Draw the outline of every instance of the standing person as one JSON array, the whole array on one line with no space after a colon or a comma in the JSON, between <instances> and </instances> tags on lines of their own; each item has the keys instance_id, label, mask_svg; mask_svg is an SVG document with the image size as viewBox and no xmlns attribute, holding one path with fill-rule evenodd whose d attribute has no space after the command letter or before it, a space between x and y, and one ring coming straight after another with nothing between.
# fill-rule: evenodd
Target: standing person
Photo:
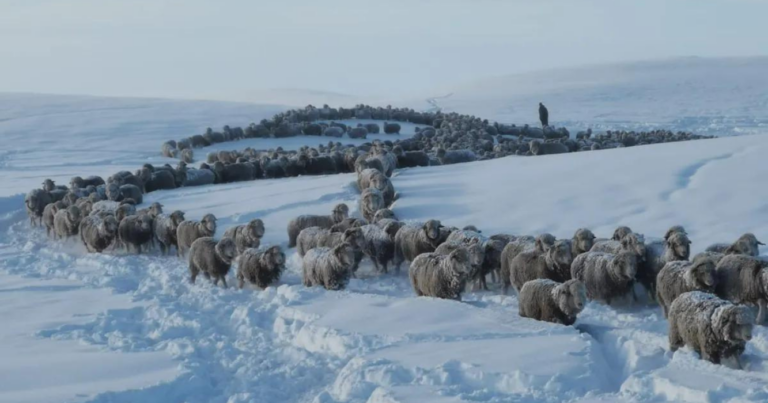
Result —
<instances>
[{"instance_id":1,"label":"standing person","mask_svg":"<svg viewBox=\"0 0 768 403\"><path fill-rule=\"evenodd\" d=\"M539 115L541 123L543 128L548 126L548 111L546 107L540 101L539 106Z\"/></svg>"}]
</instances>

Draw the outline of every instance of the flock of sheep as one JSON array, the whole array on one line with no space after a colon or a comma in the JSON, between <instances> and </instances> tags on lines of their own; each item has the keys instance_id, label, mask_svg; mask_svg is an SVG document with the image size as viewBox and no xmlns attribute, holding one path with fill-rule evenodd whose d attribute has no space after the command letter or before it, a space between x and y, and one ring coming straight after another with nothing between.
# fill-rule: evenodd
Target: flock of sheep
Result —
<instances>
[{"instance_id":1,"label":"flock of sheep","mask_svg":"<svg viewBox=\"0 0 768 403\"><path fill-rule=\"evenodd\" d=\"M387 273L392 266L397 274L403 262L409 262L409 276L415 295L459 300L468 285L487 290L487 280L498 282L505 294L510 286L518 293L520 316L567 325L573 324L589 299L610 305L615 300L635 300L635 283L641 284L660 305L670 324L669 340L672 351L686 344L714 363L726 358L738 358L751 336L752 325L765 320L768 297L768 263L757 258L759 241L750 233L727 245L714 245L690 259L690 240L682 226L671 227L662 239L653 242L623 226L616 229L611 239L597 239L589 229L578 229L571 239L559 240L547 233L535 237L498 234L487 236L471 225L460 229L443 225L437 219L418 224L399 221L390 207L399 198L390 178L396 168L406 166L416 152L429 166L434 158L443 159L460 144L478 144L494 127L478 119L454 114L422 114L394 109L411 121L430 122L440 129L426 127L419 132L432 134L394 142L375 141L360 147L347 147L343 154L338 143L316 149L305 148L294 154L278 150L217 153L213 165L190 170L182 160L177 167L145 165L134 173L121 171L106 179L73 177L68 188L48 180L28 193L24 201L32 224L41 223L55 239L79 236L89 252L101 252L109 248L141 253L156 244L165 255L175 246L179 258L188 255L190 278L193 283L199 274L225 286L231 266L236 263L239 288L249 283L261 288L276 284L285 268L286 257L280 246L261 247L265 227L260 218L229 229L216 241L216 218L208 213L200 221L186 220L182 211L165 214L157 202L144 209L136 209L146 193L160 189L270 177L307 173L308 167L334 167L335 172L356 172L360 195L358 209L360 217L350 217L348 205L339 203L328 215L301 215L287 225L288 243L302 259L302 284L334 290L344 289L364 258L368 258L379 273ZM267 132L311 118L336 119L347 117L338 110L308 108L279 115L274 122L264 121L241 133ZM392 109L363 107L343 113L364 112L393 119ZM415 142L440 146L436 157L410 147ZM636 138L625 133L606 133L605 139ZM756 320L750 309L740 304L756 305L759 309ZM466 128L466 135L453 135Z\"/></svg>"}]
</instances>

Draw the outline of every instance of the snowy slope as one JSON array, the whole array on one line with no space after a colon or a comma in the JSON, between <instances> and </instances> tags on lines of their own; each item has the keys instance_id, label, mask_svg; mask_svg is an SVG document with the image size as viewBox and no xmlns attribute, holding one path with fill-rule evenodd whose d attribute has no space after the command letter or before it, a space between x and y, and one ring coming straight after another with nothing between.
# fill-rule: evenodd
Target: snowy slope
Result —
<instances>
[{"instance_id":1,"label":"snowy slope","mask_svg":"<svg viewBox=\"0 0 768 403\"><path fill-rule=\"evenodd\" d=\"M590 302L573 329L519 318L516 298L500 296L498 290L466 293L463 303L414 297L405 274L376 275L367 262L345 292L330 292L302 287L297 255L289 251L289 269L278 286L262 291L215 288L204 281L189 285L185 264L173 257L87 254L79 243L54 243L28 226L19 193L37 185L46 175L103 174L157 159L159 143L207 125L202 114L218 115L221 123L266 112L265 107L209 103L197 109L185 102L149 101L147 114L79 110L75 113L51 114L56 99L40 99L16 112L6 110L0 132L16 136L0 177L0 291L9 304L3 316L28 318L29 327L0 329L0 338L32 351L55 347L68 361L58 364L55 357L28 358L62 372L78 367L57 385L30 377L12 384L0 377L0 399L21 396L27 401L154 402L522 402L644 402L689 401L758 402L768 400L768 330L757 328L744 357L748 370L737 371L703 362L688 349L671 355L666 342L666 323L657 307L607 308ZM694 253L714 241L729 241L744 232L755 232L759 239L768 238L768 194L760 184L768 170L761 157L768 152L768 136L741 137L535 158L509 158L469 164L398 171L392 182L401 194L393 209L404 220L440 219L451 226L476 225L486 233L503 232L526 234L548 231L567 238L579 227L589 227L602 237L623 223L649 236L658 236L672 224L683 224L692 235ZM250 182L149 193L144 202L161 201L167 210L182 209L191 220L213 212L219 219L218 235L231 225L260 217L268 227L263 244L286 244L285 224L297 214L326 214L335 203L346 202L357 212L353 174ZM113 355L124 371L94 363L70 343ZM79 144L61 157L57 150L33 152L46 137L38 133L57 132L55 142ZM57 303L42 287L49 284L77 287L58 295L72 307ZM88 388L75 388L79 379L97 371L101 376ZM19 357L0 363L0 374L15 373ZM50 302L23 311L24 298ZM92 154L116 153L114 158L93 159ZM89 99L97 104L130 101ZM21 113L48 116L34 119L20 117ZM104 147L119 138L120 148ZM145 101L130 100L137 109Z\"/></svg>"},{"instance_id":2,"label":"snowy slope","mask_svg":"<svg viewBox=\"0 0 768 403\"><path fill-rule=\"evenodd\" d=\"M768 122L768 57L747 58L679 58L666 60L616 64L608 64L519 74L487 79L457 87L450 87L435 91L426 97L452 95L437 100L444 109L465 112L504 122L538 124L537 106L540 101L549 107L551 124L573 127L616 128L639 129L659 127L693 131L700 134L726 135L764 132ZM422 100L413 104L427 107Z\"/></svg>"}]
</instances>

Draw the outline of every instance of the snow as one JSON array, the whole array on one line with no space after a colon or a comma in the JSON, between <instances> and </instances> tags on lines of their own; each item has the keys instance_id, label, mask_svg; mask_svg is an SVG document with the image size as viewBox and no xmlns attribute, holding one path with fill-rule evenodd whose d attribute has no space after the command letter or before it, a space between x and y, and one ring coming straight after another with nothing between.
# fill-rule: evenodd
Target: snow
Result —
<instances>
[{"instance_id":1,"label":"snow","mask_svg":"<svg viewBox=\"0 0 768 403\"><path fill-rule=\"evenodd\" d=\"M50 176L65 184L72 175L105 174L168 160L159 156L160 143L224 124L245 125L283 109L279 106L208 102L5 94L0 96L0 196L0 313L10 326L0 327L0 401L167 402L511 402L760 402L768 400L768 331L759 327L745 349L745 372L707 363L687 348L672 354L668 349L666 322L657 306L587 306L573 328L519 318L516 297L499 295L499 291L465 293L463 302L414 297L406 273L378 275L366 261L346 291L334 292L301 286L299 257L289 250L288 268L279 285L263 290L217 288L205 281L190 285L185 261L157 255L87 254L79 242L52 242L39 230L30 228L23 209L23 193ZM762 160L768 151L768 136L747 135L710 140L532 158L515 157L451 166L399 170L392 180L401 197L392 208L401 219L416 221L436 218L451 226L475 225L487 233L534 234L545 231L566 239L579 227L589 227L599 236L609 236L617 225L627 225L649 237L658 237L673 223L686 226L696 253L712 242L727 242L747 231L768 239L767 192L761 184L768 171ZM285 245L287 220L301 214L327 214L335 203L344 202L357 214L354 174L258 181L153 192L145 197L145 204L160 200L167 210L183 209L192 220L212 212L219 220L218 233L258 216L266 223L265 245ZM246 145L241 142L222 145L228 149ZM294 147L303 139L290 139Z\"/></svg>"}]
</instances>

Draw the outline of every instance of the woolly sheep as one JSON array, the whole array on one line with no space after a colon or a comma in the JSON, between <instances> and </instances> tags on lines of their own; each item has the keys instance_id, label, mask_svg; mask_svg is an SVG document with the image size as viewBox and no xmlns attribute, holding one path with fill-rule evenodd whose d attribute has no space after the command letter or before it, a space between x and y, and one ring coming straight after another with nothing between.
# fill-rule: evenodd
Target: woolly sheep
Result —
<instances>
[{"instance_id":1,"label":"woolly sheep","mask_svg":"<svg viewBox=\"0 0 768 403\"><path fill-rule=\"evenodd\" d=\"M735 305L714 295L698 291L683 293L671 305L669 315L669 337L670 350L674 352L681 347L687 345L700 354L702 359L718 364L724 359L735 358L737 368L742 368L738 357L743 353L747 341L751 340L754 321L753 316L746 307Z\"/></svg>"},{"instance_id":2,"label":"woolly sheep","mask_svg":"<svg viewBox=\"0 0 768 403\"><path fill-rule=\"evenodd\" d=\"M574 234L571 240L571 250L573 257L575 257L583 253L590 251L594 244L595 236L589 229L583 228L579 228Z\"/></svg>"},{"instance_id":3,"label":"woolly sheep","mask_svg":"<svg viewBox=\"0 0 768 403\"><path fill-rule=\"evenodd\" d=\"M563 282L571 279L570 272L570 266L572 259L570 244L566 241L560 240L554 243L549 249L542 253L535 250L521 252L511 261L509 269L510 275L510 283L518 292L526 282L536 279L545 278L560 282Z\"/></svg>"},{"instance_id":4,"label":"woolly sheep","mask_svg":"<svg viewBox=\"0 0 768 403\"><path fill-rule=\"evenodd\" d=\"M215 180L215 176L214 172L208 169L186 169L186 179L183 185L188 187L189 186L198 186L214 184Z\"/></svg>"},{"instance_id":5,"label":"woolly sheep","mask_svg":"<svg viewBox=\"0 0 768 403\"><path fill-rule=\"evenodd\" d=\"M426 296L447 299L461 300L461 294L470 275L470 256L465 248L459 248L447 255L441 255L434 253L424 253L416 257L411 264L409 271L409 275L413 289L417 296Z\"/></svg>"},{"instance_id":6,"label":"woolly sheep","mask_svg":"<svg viewBox=\"0 0 768 403\"><path fill-rule=\"evenodd\" d=\"M79 224L82 217L80 209L75 204L65 209L58 210L54 216L54 231L57 238L67 238L78 234Z\"/></svg>"},{"instance_id":7,"label":"woolly sheep","mask_svg":"<svg viewBox=\"0 0 768 403\"><path fill-rule=\"evenodd\" d=\"M360 139L366 139L368 134L368 130L363 126L357 126L359 127L351 128L349 129L348 134L349 138Z\"/></svg>"},{"instance_id":8,"label":"woolly sheep","mask_svg":"<svg viewBox=\"0 0 768 403\"><path fill-rule=\"evenodd\" d=\"M725 255L716 266L715 292L719 297L738 304L753 304L759 307L756 323L762 325L765 321L767 312L766 308L768 301L768 262L755 257L743 255Z\"/></svg>"},{"instance_id":9,"label":"woolly sheep","mask_svg":"<svg viewBox=\"0 0 768 403\"><path fill-rule=\"evenodd\" d=\"M194 153L193 149L189 148L181 151L181 160L186 163L190 163L194 162Z\"/></svg>"},{"instance_id":10,"label":"woolly sheep","mask_svg":"<svg viewBox=\"0 0 768 403\"><path fill-rule=\"evenodd\" d=\"M690 246L691 242L685 233L679 232L675 232L668 235L667 240L646 243L646 253L645 258L641 261L637 275L637 281L647 289L652 297L655 297L656 278L659 272L668 261L688 260L690 256Z\"/></svg>"},{"instance_id":11,"label":"woolly sheep","mask_svg":"<svg viewBox=\"0 0 768 403\"><path fill-rule=\"evenodd\" d=\"M106 183L101 177L97 176L91 176L84 178L76 176L71 179L70 183L70 187L72 190L85 188L89 186L97 187Z\"/></svg>"},{"instance_id":12,"label":"woolly sheep","mask_svg":"<svg viewBox=\"0 0 768 403\"><path fill-rule=\"evenodd\" d=\"M56 202L47 204L44 208L41 220L42 224L45 226L47 235L51 236L50 235L55 232L54 225L54 215L60 210L68 208L63 201L58 201Z\"/></svg>"},{"instance_id":13,"label":"woolly sheep","mask_svg":"<svg viewBox=\"0 0 768 403\"><path fill-rule=\"evenodd\" d=\"M162 144L161 149L161 154L165 157L172 158L176 158L178 153L178 150L176 146L176 142L172 140Z\"/></svg>"},{"instance_id":14,"label":"woolly sheep","mask_svg":"<svg viewBox=\"0 0 768 403\"><path fill-rule=\"evenodd\" d=\"M502 251L500 259L500 271L499 275L502 282L502 290L505 295L511 283L510 281L511 277L510 272L511 263L516 256L525 251L535 251L539 253L543 253L550 249L555 243L555 237L550 234L545 234L538 235L535 239L530 237L521 237L507 243Z\"/></svg>"},{"instance_id":15,"label":"woolly sheep","mask_svg":"<svg viewBox=\"0 0 768 403\"><path fill-rule=\"evenodd\" d=\"M212 214L206 214L200 222L189 220L184 221L178 225L177 232L177 252L179 257L184 256L191 246L194 241L200 238L207 237L211 237L215 234L216 228L216 217Z\"/></svg>"},{"instance_id":16,"label":"woolly sheep","mask_svg":"<svg viewBox=\"0 0 768 403\"><path fill-rule=\"evenodd\" d=\"M375 268L379 272L384 273L388 273L388 265L394 257L395 250L393 237L384 229L374 224L369 224L361 227L362 241L360 246L363 254L369 257L373 263Z\"/></svg>"},{"instance_id":17,"label":"woolly sheep","mask_svg":"<svg viewBox=\"0 0 768 403\"><path fill-rule=\"evenodd\" d=\"M690 262L686 261L676 261L668 262L659 273L656 282L656 293L657 300L661 306L665 318L668 317L669 308L675 299L681 294L692 291L701 291L714 293L715 289L715 264L712 260L703 256Z\"/></svg>"},{"instance_id":18,"label":"woolly sheep","mask_svg":"<svg viewBox=\"0 0 768 403\"><path fill-rule=\"evenodd\" d=\"M363 240L363 236L360 227L356 227L350 228L342 232L332 232L331 230L318 227L312 227L302 230L297 239L297 252L302 258L310 250L317 247L326 247L331 248L343 243L347 243L351 245L357 250L362 246Z\"/></svg>"},{"instance_id":19,"label":"woolly sheep","mask_svg":"<svg viewBox=\"0 0 768 403\"><path fill-rule=\"evenodd\" d=\"M633 252L623 251L617 254L598 252L587 252L576 257L571 266L571 275L573 279L577 279L583 282L587 290L587 296L591 299L601 301L610 304L612 300L628 295L632 290L637 269L637 259Z\"/></svg>"},{"instance_id":20,"label":"woolly sheep","mask_svg":"<svg viewBox=\"0 0 768 403\"><path fill-rule=\"evenodd\" d=\"M178 210L173 212L169 215L165 214L158 214L153 220L153 233L155 238L159 243L162 254L167 254L171 247L176 247L178 251L177 231L178 227L185 219L184 212Z\"/></svg>"},{"instance_id":21,"label":"woolly sheep","mask_svg":"<svg viewBox=\"0 0 768 403\"><path fill-rule=\"evenodd\" d=\"M217 242L211 237L201 237L193 242L189 251L189 263L190 279L191 283L195 283L196 277L201 272L207 278L212 279L214 286L221 280L224 288L227 288L226 276L230 269L232 261L237 256L236 247L233 240L229 238L223 238Z\"/></svg>"},{"instance_id":22,"label":"woolly sheep","mask_svg":"<svg viewBox=\"0 0 768 403\"><path fill-rule=\"evenodd\" d=\"M711 252L716 252L726 254L740 254L750 256L759 256L759 245L766 245L758 240L753 233L746 233L740 237L732 244L715 244L706 248L706 251Z\"/></svg>"},{"instance_id":23,"label":"woolly sheep","mask_svg":"<svg viewBox=\"0 0 768 403\"><path fill-rule=\"evenodd\" d=\"M535 279L525 283L521 289L518 297L519 303L519 313L521 317L561 324L569 326L575 322L577 316L583 309L587 302L586 287L578 280L569 280L563 283L556 282L549 279Z\"/></svg>"},{"instance_id":24,"label":"woolly sheep","mask_svg":"<svg viewBox=\"0 0 768 403\"><path fill-rule=\"evenodd\" d=\"M341 222L348 217L349 209L346 204L341 203L335 206L330 215L326 216L310 215L302 215L290 221L287 227L287 229L289 240L289 247L295 247L297 238L302 229L316 226L321 228L330 229L333 225Z\"/></svg>"},{"instance_id":25,"label":"woolly sheep","mask_svg":"<svg viewBox=\"0 0 768 403\"><path fill-rule=\"evenodd\" d=\"M361 227L362 225L366 225L367 223L365 220L354 218L349 217L336 224L335 224L330 228L331 232L343 232L351 228Z\"/></svg>"},{"instance_id":26,"label":"woolly sheep","mask_svg":"<svg viewBox=\"0 0 768 403\"><path fill-rule=\"evenodd\" d=\"M391 177L397 167L397 157L393 154L386 150L381 149L374 153L369 159L378 160L380 163L382 168L381 172L388 178Z\"/></svg>"},{"instance_id":27,"label":"woolly sheep","mask_svg":"<svg viewBox=\"0 0 768 403\"><path fill-rule=\"evenodd\" d=\"M368 188L363 191L360 197L359 204L359 210L364 218L369 222L373 220L374 215L377 211L386 207L383 195L378 189L372 188Z\"/></svg>"},{"instance_id":28,"label":"woolly sheep","mask_svg":"<svg viewBox=\"0 0 768 403\"><path fill-rule=\"evenodd\" d=\"M238 255L243 253L247 248L259 248L261 239L265 232L264 222L260 219L254 219L245 224L229 228L224 233L224 237L233 239L237 248Z\"/></svg>"},{"instance_id":29,"label":"woolly sheep","mask_svg":"<svg viewBox=\"0 0 768 403\"><path fill-rule=\"evenodd\" d=\"M379 210L375 213L373 218L372 223L377 223L382 220L387 219L389 219L397 221L397 217L393 211L388 208L384 208Z\"/></svg>"},{"instance_id":30,"label":"woolly sheep","mask_svg":"<svg viewBox=\"0 0 768 403\"><path fill-rule=\"evenodd\" d=\"M539 140L532 140L529 145L532 154L537 156L540 155L547 155L565 153L569 152L568 148L564 144L558 143L544 143Z\"/></svg>"},{"instance_id":31,"label":"woolly sheep","mask_svg":"<svg viewBox=\"0 0 768 403\"><path fill-rule=\"evenodd\" d=\"M171 172L166 170L161 170L154 172L150 172L144 167L141 172L141 177L144 181L144 189L146 193L152 192L157 190L174 189L177 187L175 175Z\"/></svg>"},{"instance_id":32,"label":"woolly sheep","mask_svg":"<svg viewBox=\"0 0 768 403\"><path fill-rule=\"evenodd\" d=\"M89 252L100 253L111 245L117 237L119 224L114 216L108 215L103 218L99 216L87 216L82 219L79 226L79 233L82 241Z\"/></svg>"},{"instance_id":33,"label":"woolly sheep","mask_svg":"<svg viewBox=\"0 0 768 403\"><path fill-rule=\"evenodd\" d=\"M148 208L138 210L136 214L144 214L148 215L153 218L157 216L163 212L162 208L164 207L161 203L157 202L152 202Z\"/></svg>"},{"instance_id":34,"label":"woolly sheep","mask_svg":"<svg viewBox=\"0 0 768 403\"><path fill-rule=\"evenodd\" d=\"M367 123L369 124L365 124L364 126L367 130L369 134L379 134L380 132L380 127L378 124L374 123Z\"/></svg>"},{"instance_id":35,"label":"woolly sheep","mask_svg":"<svg viewBox=\"0 0 768 403\"><path fill-rule=\"evenodd\" d=\"M279 246L273 246L264 250L260 250L255 248L249 248L242 252L238 259L238 270L237 275L238 283L238 287L242 289L246 281L251 284L263 289L277 282L285 268L285 255L282 251Z\"/></svg>"},{"instance_id":36,"label":"woolly sheep","mask_svg":"<svg viewBox=\"0 0 768 403\"><path fill-rule=\"evenodd\" d=\"M319 247L312 249L305 254L302 261L303 284L308 287L320 285L329 290L339 290L345 288L348 282L352 272L352 267L355 262L353 246L347 243L343 243L333 248Z\"/></svg>"},{"instance_id":37,"label":"woolly sheep","mask_svg":"<svg viewBox=\"0 0 768 403\"><path fill-rule=\"evenodd\" d=\"M53 201L49 193L41 189L32 189L25 197L25 205L27 213L30 219L31 226L42 225L42 217L45 207Z\"/></svg>"},{"instance_id":38,"label":"woolly sheep","mask_svg":"<svg viewBox=\"0 0 768 403\"><path fill-rule=\"evenodd\" d=\"M120 242L130 251L132 246L139 255L141 252L142 246L152 241L153 237L153 232L152 228L153 220L151 216L144 214L127 216L119 222L118 233Z\"/></svg>"},{"instance_id":39,"label":"woolly sheep","mask_svg":"<svg viewBox=\"0 0 768 403\"><path fill-rule=\"evenodd\" d=\"M97 215L101 216L108 215L113 215L119 221L120 221L127 216L136 214L136 210L134 205L127 203L127 201L117 202L107 200L104 200L93 203L90 215Z\"/></svg>"},{"instance_id":40,"label":"woolly sheep","mask_svg":"<svg viewBox=\"0 0 768 403\"><path fill-rule=\"evenodd\" d=\"M67 187L62 185L56 185L54 181L50 179L45 179L42 185L43 185L42 189L48 192L51 192L55 190L68 191Z\"/></svg>"},{"instance_id":41,"label":"woolly sheep","mask_svg":"<svg viewBox=\"0 0 768 403\"><path fill-rule=\"evenodd\" d=\"M462 163L470 162L475 161L479 158L477 156L472 150L446 150L442 148L439 148L436 155L441 164L444 165Z\"/></svg>"},{"instance_id":42,"label":"woolly sheep","mask_svg":"<svg viewBox=\"0 0 768 403\"><path fill-rule=\"evenodd\" d=\"M475 281L475 285L478 289L487 290L486 276L499 270L501 263L501 255L506 243L495 239L490 239L482 235L474 226L470 225L461 230L453 231L447 238L443 245L453 243L460 243L466 245L474 262L479 258L479 264L473 263L472 279Z\"/></svg>"},{"instance_id":43,"label":"woolly sheep","mask_svg":"<svg viewBox=\"0 0 768 403\"><path fill-rule=\"evenodd\" d=\"M422 225L418 225L408 224L401 227L398 231L395 237L395 256L393 261L395 270L398 274L403 261L412 261L420 254L433 252L440 245L441 228L442 226L439 220L430 220Z\"/></svg>"}]
</instances>

